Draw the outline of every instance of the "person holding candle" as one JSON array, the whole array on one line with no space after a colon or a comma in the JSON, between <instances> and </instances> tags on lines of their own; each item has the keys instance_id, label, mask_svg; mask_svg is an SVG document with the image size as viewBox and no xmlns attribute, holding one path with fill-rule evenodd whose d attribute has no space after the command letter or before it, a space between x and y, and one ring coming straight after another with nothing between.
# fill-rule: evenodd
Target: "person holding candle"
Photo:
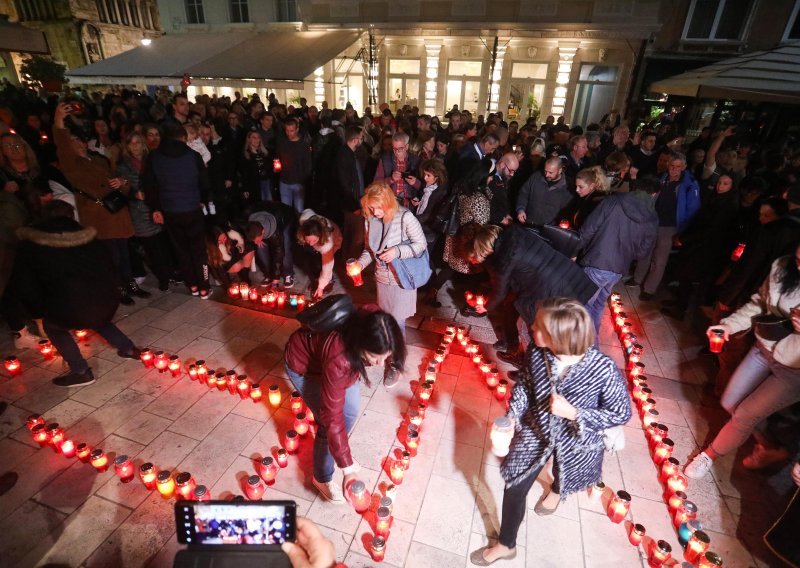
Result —
<instances>
[{"instance_id":1,"label":"person holding candle","mask_svg":"<svg viewBox=\"0 0 800 568\"><path fill-rule=\"evenodd\" d=\"M416 313L417 290L402 288L394 268L391 264L392 260L419 258L427 249L427 242L420 223L411 212L399 205L394 192L390 186L382 182L374 182L365 191L362 201L362 209L366 231L365 249L357 260L362 270L376 260L375 274L377 294L377 302L380 308L394 317L403 336L405 336L405 320ZM396 385L401 377L397 367L392 365L387 370L384 380L384 386L390 388Z\"/></svg>"},{"instance_id":2,"label":"person holding candle","mask_svg":"<svg viewBox=\"0 0 800 568\"><path fill-rule=\"evenodd\" d=\"M721 404L732 416L707 448L701 452L686 466L685 473L689 478L702 478L711 470L715 459L734 452L754 434L756 441L753 452L742 461L747 469L761 469L789 458L788 452L769 437L764 425L769 416L800 401L800 245L789 255L781 257L773 262L769 276L747 304L706 331L711 337L716 330L721 330L726 341L734 334L755 327L756 342L734 373L721 398Z\"/></svg>"},{"instance_id":3,"label":"person holding candle","mask_svg":"<svg viewBox=\"0 0 800 568\"><path fill-rule=\"evenodd\" d=\"M312 332L305 328L295 331L288 340L284 356L287 375L301 393L306 404L313 413L318 427L314 442L313 469L313 484L326 499L339 502L344 501L343 491L356 477L359 467L352 458L348 440L348 433L354 424L360 408L360 381L368 383L366 365L383 365L391 357L393 366L401 373L405 363L406 349L401 330L393 316L374 307L363 307L354 311L346 302L337 307L335 303L329 309L341 310L341 314L325 314L336 319L341 315L342 322L325 332ZM344 474L344 483L341 487L333 481L334 465L340 467Z\"/></svg>"},{"instance_id":4,"label":"person holding candle","mask_svg":"<svg viewBox=\"0 0 800 568\"><path fill-rule=\"evenodd\" d=\"M328 218L317 214L311 209L306 209L300 216L297 237L300 244L308 246L319 255L321 262L321 268L316 286L312 286L314 300L320 300L324 294L332 289L333 271L336 253L342 246L343 236L338 226Z\"/></svg>"},{"instance_id":5,"label":"person holding candle","mask_svg":"<svg viewBox=\"0 0 800 568\"><path fill-rule=\"evenodd\" d=\"M92 371L80 351L70 331L74 329L92 329L117 349L119 357L139 360L140 351L127 336L111 322L120 302L109 254L97 240L95 228L82 226L74 220L74 209L64 201L53 201L43 209L44 220L32 226L19 229L17 233L20 240L15 270L26 286L20 288L21 300L30 313L43 318L43 327L50 340L69 366L70 372L53 380L57 386L72 387L87 385L95 381Z\"/></svg>"},{"instance_id":6,"label":"person holding candle","mask_svg":"<svg viewBox=\"0 0 800 568\"><path fill-rule=\"evenodd\" d=\"M517 532L525 514L527 495L540 473L552 463L554 481L550 489L544 493L534 510L539 515L551 515L565 496L593 486L601 480L604 448L603 430L626 423L632 414L625 382L612 360L594 348L594 328L587 310L576 300L565 298L552 298L545 301L537 313L532 332L535 344L527 350L524 365L512 392L507 416L515 423L515 433L500 470L506 484L503 498L501 526L497 543L474 551L469 558L474 565L487 566L498 560L515 558Z\"/></svg>"}]
</instances>

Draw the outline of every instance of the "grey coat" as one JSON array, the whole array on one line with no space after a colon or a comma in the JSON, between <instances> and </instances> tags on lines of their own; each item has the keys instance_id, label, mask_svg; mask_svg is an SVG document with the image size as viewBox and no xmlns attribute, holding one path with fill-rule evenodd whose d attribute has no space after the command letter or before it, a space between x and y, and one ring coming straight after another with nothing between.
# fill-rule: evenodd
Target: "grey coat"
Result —
<instances>
[{"instance_id":1,"label":"grey coat","mask_svg":"<svg viewBox=\"0 0 800 568\"><path fill-rule=\"evenodd\" d=\"M569 368L561 379L554 378L557 385L556 390L578 409L575 422L550 414L551 387L543 357L549 358L551 368L555 370L555 356L549 351L533 346L526 353L526 362L512 391L508 415L515 420L515 432L509 451L501 466L501 473L508 486L516 485L545 463L552 453L562 497L590 487L601 480L604 447L602 431L613 426L625 424L631 416L631 408L625 381L611 359L592 347L578 363Z\"/></svg>"},{"instance_id":2,"label":"grey coat","mask_svg":"<svg viewBox=\"0 0 800 568\"><path fill-rule=\"evenodd\" d=\"M526 224L543 225L552 224L557 221L556 217L559 213L572 200L572 195L568 190L566 177L562 174L561 178L554 182L548 182L541 172L534 172L522 186L519 193L515 210L517 212L524 211L526 215Z\"/></svg>"},{"instance_id":3,"label":"grey coat","mask_svg":"<svg viewBox=\"0 0 800 568\"><path fill-rule=\"evenodd\" d=\"M153 222L151 209L144 200L136 198L136 193L140 191L140 171L126 158L122 158L117 165L115 175L128 180L129 198L128 208L136 237L150 237L159 233L163 230L163 226Z\"/></svg>"}]
</instances>

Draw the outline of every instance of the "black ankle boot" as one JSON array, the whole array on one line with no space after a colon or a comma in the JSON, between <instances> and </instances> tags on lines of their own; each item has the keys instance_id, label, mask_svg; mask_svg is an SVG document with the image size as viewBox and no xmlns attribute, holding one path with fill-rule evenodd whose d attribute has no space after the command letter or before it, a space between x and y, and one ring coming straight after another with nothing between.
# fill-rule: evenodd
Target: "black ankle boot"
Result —
<instances>
[{"instance_id":1,"label":"black ankle boot","mask_svg":"<svg viewBox=\"0 0 800 568\"><path fill-rule=\"evenodd\" d=\"M119 287L120 295L120 303L127 306L134 305L135 303L134 299L130 295L127 287Z\"/></svg>"}]
</instances>

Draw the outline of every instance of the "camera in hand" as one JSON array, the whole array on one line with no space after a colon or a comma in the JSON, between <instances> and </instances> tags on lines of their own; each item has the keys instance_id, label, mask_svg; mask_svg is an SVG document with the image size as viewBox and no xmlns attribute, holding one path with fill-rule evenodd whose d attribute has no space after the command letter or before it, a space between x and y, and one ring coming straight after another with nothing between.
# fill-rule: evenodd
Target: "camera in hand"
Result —
<instances>
[{"instance_id":1,"label":"camera in hand","mask_svg":"<svg viewBox=\"0 0 800 568\"><path fill-rule=\"evenodd\" d=\"M296 504L292 501L211 501L203 502L181 501L175 504L175 517L178 542L189 546L175 557L175 567L247 567L252 566L281 568L290 566L287 556L282 551L280 545L285 542L293 542L296 537Z\"/></svg>"}]
</instances>

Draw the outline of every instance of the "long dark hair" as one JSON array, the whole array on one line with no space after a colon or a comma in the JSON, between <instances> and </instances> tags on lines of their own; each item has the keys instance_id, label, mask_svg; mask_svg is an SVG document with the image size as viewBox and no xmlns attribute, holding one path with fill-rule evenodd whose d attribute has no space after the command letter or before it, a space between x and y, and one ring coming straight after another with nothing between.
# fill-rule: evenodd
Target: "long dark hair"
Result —
<instances>
[{"instance_id":1,"label":"long dark hair","mask_svg":"<svg viewBox=\"0 0 800 568\"><path fill-rule=\"evenodd\" d=\"M346 357L352 369L356 370L368 386L370 385L362 357L363 353L382 354L390 351L393 366L402 371L404 367L406 356L406 348L401 329L393 316L383 311L365 313L357 311L349 318L340 331L344 344Z\"/></svg>"},{"instance_id":2,"label":"long dark hair","mask_svg":"<svg viewBox=\"0 0 800 568\"><path fill-rule=\"evenodd\" d=\"M792 293L800 287L800 268L798 268L796 257L800 246L798 246L793 253L783 258L779 268L778 277L778 281L780 284L781 294Z\"/></svg>"},{"instance_id":3,"label":"long dark hair","mask_svg":"<svg viewBox=\"0 0 800 568\"><path fill-rule=\"evenodd\" d=\"M491 159L484 157L472 167L458 183L458 192L465 195L471 195L478 192L486 193L487 189L488 178L493 167Z\"/></svg>"}]
</instances>

